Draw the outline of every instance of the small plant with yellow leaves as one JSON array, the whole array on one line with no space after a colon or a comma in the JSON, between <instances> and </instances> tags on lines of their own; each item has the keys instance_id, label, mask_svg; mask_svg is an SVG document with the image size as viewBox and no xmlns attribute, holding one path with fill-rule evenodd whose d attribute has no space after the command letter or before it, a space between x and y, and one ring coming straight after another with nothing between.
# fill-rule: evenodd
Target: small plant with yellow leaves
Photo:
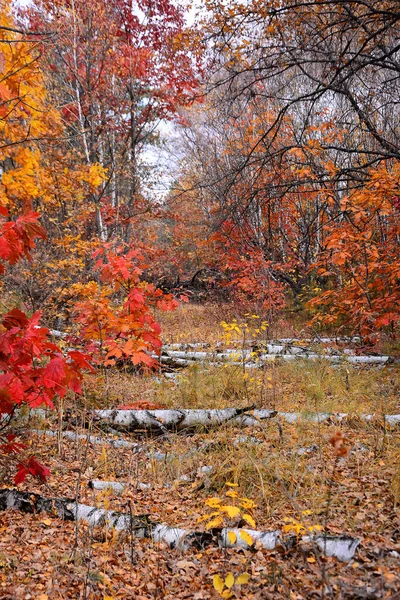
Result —
<instances>
[{"instance_id":1,"label":"small plant with yellow leaves","mask_svg":"<svg viewBox=\"0 0 400 600\"><path fill-rule=\"evenodd\" d=\"M214 510L200 517L197 522L206 522L206 530L223 527L237 527L241 522L245 522L253 528L257 526L251 512L256 506L254 502L248 498L239 496L239 492L235 489L239 487L237 483L226 482L226 485L229 489L225 492L225 496L231 500L228 501L218 497L208 498L205 502L206 506ZM232 589L234 585L240 585L248 583L250 576L248 573L239 574L236 578L230 571L224 579L218 574L214 575L213 580L214 587L221 597L227 599L233 597ZM245 529L240 529L238 534L231 529L227 531L227 539L231 545L235 544L238 535L250 546L254 543L250 534Z\"/></svg>"},{"instance_id":2,"label":"small plant with yellow leaves","mask_svg":"<svg viewBox=\"0 0 400 600\"><path fill-rule=\"evenodd\" d=\"M323 527L319 524L313 525L308 518L313 512L309 510L305 510L301 512L302 518L298 520L291 518L284 518L285 524L283 527L283 532L288 533L294 533L298 536L311 533L323 531Z\"/></svg>"},{"instance_id":3,"label":"small plant with yellow leaves","mask_svg":"<svg viewBox=\"0 0 400 600\"><path fill-rule=\"evenodd\" d=\"M245 497L239 497L239 493L234 489L239 485L235 483L227 482L226 485L230 489L224 495L231 499L229 505L226 500L217 497L213 497L206 499L205 503L208 508L215 509L212 512L202 516L198 520L198 522L206 522L206 530L223 527L234 526L240 522L244 521L254 528L256 524L251 512L256 506L253 501ZM233 544L236 540L236 535L232 532L228 532L228 540ZM250 544L252 544L252 540L249 540Z\"/></svg>"},{"instance_id":4,"label":"small plant with yellow leaves","mask_svg":"<svg viewBox=\"0 0 400 600\"><path fill-rule=\"evenodd\" d=\"M233 596L232 590L233 586L247 584L251 577L249 573L243 573L235 578L232 572L229 572L224 579L218 574L214 575L213 580L213 585L215 589L220 595L222 598L227 599Z\"/></svg>"},{"instance_id":5,"label":"small plant with yellow leaves","mask_svg":"<svg viewBox=\"0 0 400 600\"><path fill-rule=\"evenodd\" d=\"M257 315L252 315L246 314L246 320L239 322L235 318L230 322L221 321L221 325L224 331L224 337L227 344L229 344L233 341L240 341L244 347L247 339L256 338L261 334L266 331L269 325L267 321L263 320Z\"/></svg>"}]
</instances>

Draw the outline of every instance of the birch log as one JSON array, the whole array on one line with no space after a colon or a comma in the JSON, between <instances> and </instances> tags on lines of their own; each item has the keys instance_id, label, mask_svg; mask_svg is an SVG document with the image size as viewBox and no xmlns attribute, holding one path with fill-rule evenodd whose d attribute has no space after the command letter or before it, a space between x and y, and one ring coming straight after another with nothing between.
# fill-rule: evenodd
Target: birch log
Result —
<instances>
[{"instance_id":1,"label":"birch log","mask_svg":"<svg viewBox=\"0 0 400 600\"><path fill-rule=\"evenodd\" d=\"M143 450L142 445L132 442L110 438L100 438L95 436L82 434L72 431L62 431L62 432L50 430L33 430L30 432L40 435L57 438L60 436L66 439L73 440L83 440L95 445L102 445L100 446L108 445L117 448L127 448L139 452Z\"/></svg>"},{"instance_id":2,"label":"birch log","mask_svg":"<svg viewBox=\"0 0 400 600\"><path fill-rule=\"evenodd\" d=\"M290 346L302 346L316 344L358 343L362 340L359 336L354 336L350 337L325 337L303 338L285 338L262 340L248 339L243 344L243 340L233 340L229 343L240 348L245 347L258 346L262 347L268 344ZM206 342L183 342L179 343L163 344L163 350L195 350L201 348L209 348L213 346L213 344ZM217 348L227 347L225 342L217 342L214 346Z\"/></svg>"},{"instance_id":3,"label":"birch log","mask_svg":"<svg viewBox=\"0 0 400 600\"><path fill-rule=\"evenodd\" d=\"M144 430L157 433L164 433L164 430L171 431L189 431L199 428L207 429L229 423L243 427L260 425L264 421L277 417L289 423L293 423L304 420L315 423L330 422L340 422L348 418L355 416L366 422L384 418L387 425L395 426L400 424L400 414L388 415L377 415L369 414L353 415L346 413L331 413L325 412L315 413L281 412L266 409L254 410L249 407L243 409L239 408L213 409L176 409L154 410L97 410L93 411L94 418L99 421L105 421L112 427L118 430L133 431Z\"/></svg>"},{"instance_id":4,"label":"birch log","mask_svg":"<svg viewBox=\"0 0 400 600\"><path fill-rule=\"evenodd\" d=\"M235 366L240 366L244 365L248 368L257 368L268 362L279 360L296 360L300 359L311 360L325 360L336 363L348 363L357 365L390 364L399 360L388 355L376 356L367 356L344 353L339 354L327 353L322 354L308 351L310 349L293 348L291 352L285 352L285 348L276 346L268 350L276 350L260 353L242 349L236 350L231 350L221 353L203 352L173 351L163 352L159 359L160 363L169 366L178 368L192 365L196 363L206 363L217 366L226 363Z\"/></svg>"},{"instance_id":5,"label":"birch log","mask_svg":"<svg viewBox=\"0 0 400 600\"><path fill-rule=\"evenodd\" d=\"M101 480L92 480L88 482L89 489L90 488L97 491L110 491L114 492L118 494L122 494L127 488L143 490L147 490L151 488L151 484L147 483L139 482L129 484L125 482L105 481Z\"/></svg>"},{"instance_id":6,"label":"birch log","mask_svg":"<svg viewBox=\"0 0 400 600\"><path fill-rule=\"evenodd\" d=\"M108 527L113 528L117 531L126 531L138 538L151 538L156 542L164 542L171 548L177 548L184 551L193 546L200 548L215 544L222 548L249 548L256 544L271 551L278 546L289 548L293 545L293 536L283 536L279 530L271 531L263 531L233 528L214 529L208 532L194 531L152 522L147 515L131 515L85 505L70 499L51 499L17 490L3 489L0 493L0 510L12 509L30 513L45 511L67 520L83 521L92 527ZM346 562L352 559L361 540L348 536L344 536L316 535L318 536L303 536L299 542L308 543L313 539L322 553ZM253 543L249 545L242 536L242 531L251 536ZM232 532L236 535L235 541L231 541L227 535Z\"/></svg>"},{"instance_id":7,"label":"birch log","mask_svg":"<svg viewBox=\"0 0 400 600\"><path fill-rule=\"evenodd\" d=\"M131 431L142 430L147 430L162 433L166 430L180 431L201 428L207 429L229 423L245 426L254 425L259 422L274 417L277 413L272 410L253 410L253 406L245 408L207 409L177 409L155 410L96 410L92 413L97 421L106 420L113 428Z\"/></svg>"},{"instance_id":8,"label":"birch log","mask_svg":"<svg viewBox=\"0 0 400 600\"><path fill-rule=\"evenodd\" d=\"M92 444L102 446L109 445L115 448L125 448L137 453L149 459L161 462L165 462L168 460L172 460L175 456L171 453L166 453L155 451L146 451L142 445L124 440L119 440L111 438L101 438L94 436L88 436L84 434L79 434L73 431L63 431L62 436L66 439L87 441ZM60 432L49 430L32 430L31 433L51 437L58 438Z\"/></svg>"}]
</instances>

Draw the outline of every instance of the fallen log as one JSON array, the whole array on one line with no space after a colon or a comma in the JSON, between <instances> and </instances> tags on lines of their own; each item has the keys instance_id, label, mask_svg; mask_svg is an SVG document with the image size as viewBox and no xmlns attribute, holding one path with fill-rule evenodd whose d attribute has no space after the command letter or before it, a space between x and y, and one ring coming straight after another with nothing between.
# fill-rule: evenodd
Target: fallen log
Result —
<instances>
[{"instance_id":1,"label":"fallen log","mask_svg":"<svg viewBox=\"0 0 400 600\"><path fill-rule=\"evenodd\" d=\"M118 440L111 438L99 438L95 436L88 436L84 434L79 434L73 431L63 431L62 436L67 439L74 440L83 440L95 445L109 445L115 448L126 448L138 453L140 453L151 460L163 462L175 456L171 453L166 453L155 451L146 452L142 445L124 440ZM31 433L57 438L59 436L59 432L50 430L32 430Z\"/></svg>"},{"instance_id":2,"label":"fallen log","mask_svg":"<svg viewBox=\"0 0 400 600\"><path fill-rule=\"evenodd\" d=\"M96 410L92 413L95 419L99 421L105 420L113 429L131 431L143 430L164 433L164 429L178 431L189 431L201 427L207 429L229 423L243 427L260 425L263 421L272 419L276 417L284 420L289 423L293 423L304 420L316 423L329 422L340 422L348 418L355 416L348 413L333 413L323 412L317 413L279 412L267 409L253 410L251 406L246 408L206 409L175 409L153 410ZM400 414L386 415L362 414L356 416L367 423L377 419L384 419L386 424L390 426L400 425Z\"/></svg>"},{"instance_id":3,"label":"fallen log","mask_svg":"<svg viewBox=\"0 0 400 600\"><path fill-rule=\"evenodd\" d=\"M366 422L370 422L376 419L384 419L386 425L395 426L400 424L400 414L386 415L367 414L353 415L349 413L309 413L287 412L277 412L277 416L289 423L294 423L303 420L308 420L315 423L320 423L328 421L335 422L340 422L350 418L356 417Z\"/></svg>"},{"instance_id":4,"label":"fallen log","mask_svg":"<svg viewBox=\"0 0 400 600\"><path fill-rule=\"evenodd\" d=\"M31 432L40 435L45 435L45 436L58 438L60 436L66 439L75 440L84 440L95 445L109 445L115 448L127 448L139 452L143 449L141 445L133 442L129 442L125 440L121 440L110 438L100 438L91 435L79 434L73 431L62 431L62 432L50 430L36 430L36 429Z\"/></svg>"},{"instance_id":5,"label":"fallen log","mask_svg":"<svg viewBox=\"0 0 400 600\"><path fill-rule=\"evenodd\" d=\"M190 350L198 348L209 348L210 344L206 343L182 344L175 344L165 345L161 356L153 355L162 364L175 368L189 366L195 361L210 362L216 364L229 361L235 365L241 365L245 359L250 360L245 367L256 368L259 364L273 360L277 357L288 360L295 358L303 358L313 360L321 359L335 361L346 361L352 364L386 364L398 360L389 356L363 356L351 355L352 350L346 349L341 352L329 350L323 354L311 352L308 346L312 344L328 344L342 342L356 343L360 341L359 336L354 337L344 337L332 338L328 337L299 339L295 338L286 338L257 342L250 340L244 345L238 341L238 348L227 349L223 352L190 352ZM56 330L50 330L50 336L64 339L68 337L66 333ZM247 345L258 347L256 362L253 350L244 350ZM239 352L242 360L232 362L232 358ZM224 347L223 343L217 343L216 348Z\"/></svg>"},{"instance_id":6,"label":"fallen log","mask_svg":"<svg viewBox=\"0 0 400 600\"><path fill-rule=\"evenodd\" d=\"M279 530L271 531L263 531L233 528L214 529L208 532L194 531L152 522L147 515L131 515L90 506L68 499L53 499L17 490L3 489L0 493L0 510L13 509L28 513L32 513L44 511L66 520L83 521L92 527L108 527L120 531L126 531L138 538L152 538L154 542L164 542L171 548L177 548L183 551L188 550L191 546L202 548L216 543L220 548L240 548L247 549L257 545L271 551L279 546L289 549L296 542L308 544L313 540L323 554L336 557L340 561L348 562L352 559L361 540L350 536L333 536L325 534L303 536L299 539L291 535L285 537ZM252 538L252 543L248 544L248 535ZM235 539L228 534L235 533Z\"/></svg>"},{"instance_id":7,"label":"fallen log","mask_svg":"<svg viewBox=\"0 0 400 600\"><path fill-rule=\"evenodd\" d=\"M223 351L218 350L212 351L195 351L187 349L174 350L164 349L161 354L161 359L178 359L198 361L207 361L214 360L227 361L237 358L235 360L252 359L258 356L281 355L297 355L306 357L309 355L325 356L327 354L334 356L342 357L354 355L353 350L349 349L340 350L327 348L322 355L314 352L307 346L298 346L282 345L266 343L259 345L253 349L247 349L243 347L233 348L227 348Z\"/></svg>"},{"instance_id":8,"label":"fallen log","mask_svg":"<svg viewBox=\"0 0 400 600\"><path fill-rule=\"evenodd\" d=\"M106 481L98 480L90 480L88 483L88 487L94 490L101 491L112 491L116 493L121 494L128 488L143 490L147 490L151 488L151 484L148 483L138 482L130 484L124 482Z\"/></svg>"},{"instance_id":9,"label":"fallen log","mask_svg":"<svg viewBox=\"0 0 400 600\"><path fill-rule=\"evenodd\" d=\"M164 433L164 429L172 431L192 430L198 428L207 429L229 423L245 426L256 424L263 420L273 418L277 413L272 410L254 410L253 406L242 408L210 409L176 409L154 410L94 410L92 413L95 419L107 421L113 428L132 431L139 430L146 430Z\"/></svg>"},{"instance_id":10,"label":"fallen log","mask_svg":"<svg viewBox=\"0 0 400 600\"><path fill-rule=\"evenodd\" d=\"M299 349L295 350L291 353L285 353L284 347L279 347L275 346L275 352L270 352L258 353L241 349L239 350L230 350L224 353L176 351L163 352L158 359L161 364L177 368L189 366L198 362L211 364L216 366L227 363L236 366L240 366L244 365L249 368L256 368L267 362L279 360L327 360L335 363L366 364L386 364L397 362L398 359L385 355L380 356L356 355L345 353L336 354L330 353L321 354L309 351L309 349Z\"/></svg>"},{"instance_id":11,"label":"fallen log","mask_svg":"<svg viewBox=\"0 0 400 600\"><path fill-rule=\"evenodd\" d=\"M313 344L327 344L350 343L358 343L362 340L359 336L341 337L319 337L317 336L313 338L288 338L268 339L258 340L254 339L244 340L231 340L230 345L239 347L237 348L258 346L261 347L267 344L289 346L287 345L302 346ZM218 348L223 348L228 345L224 342L217 342L215 345L208 342L183 342L179 343L163 344L163 350L188 350L202 348L209 348L213 347Z\"/></svg>"}]
</instances>

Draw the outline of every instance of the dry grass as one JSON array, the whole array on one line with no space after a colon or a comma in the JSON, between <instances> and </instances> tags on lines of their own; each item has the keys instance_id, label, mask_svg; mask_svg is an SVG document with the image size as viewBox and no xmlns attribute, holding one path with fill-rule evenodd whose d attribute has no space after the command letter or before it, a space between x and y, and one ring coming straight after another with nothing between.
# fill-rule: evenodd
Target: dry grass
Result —
<instances>
[{"instance_id":1,"label":"dry grass","mask_svg":"<svg viewBox=\"0 0 400 600\"><path fill-rule=\"evenodd\" d=\"M221 340L223 330L221 326L222 321L229 323L235 319L239 324L246 323L253 323L250 313L229 303L213 304L186 304L182 303L174 312L167 312L157 311L156 317L162 328L162 338L165 343L193 343L200 342L212 345ZM307 337L314 334L307 327L305 320L293 327L283 316L272 321L264 314L258 314L259 318L269 323L268 330L256 338L265 339L275 339L281 337ZM233 339L242 340L242 335L233 335Z\"/></svg>"},{"instance_id":2,"label":"dry grass","mask_svg":"<svg viewBox=\"0 0 400 600\"><path fill-rule=\"evenodd\" d=\"M189 304L190 305L182 304L174 312L165 312L157 311L156 318L160 323L162 330L162 338L164 343L174 343L187 342L194 343L198 342L214 344L220 339L222 330L220 326L221 321L235 318L234 310L231 304L220 305L214 304L203 305Z\"/></svg>"},{"instance_id":3,"label":"dry grass","mask_svg":"<svg viewBox=\"0 0 400 600\"><path fill-rule=\"evenodd\" d=\"M238 428L229 423L208 432L200 430L190 435L171 433L169 439L141 436L141 454L106 446L93 446L82 440L60 442L53 438L30 436L37 456L52 470L49 487L28 485L29 489L50 496L74 497L77 479L81 477L80 502L138 514L148 514L151 520L199 530L198 518L207 512L204 502L209 497L224 496L226 481L238 483L240 494L256 502L254 515L258 529L280 529L288 517L301 521L303 509L310 511L309 522L326 526L328 533L360 536L363 546L349 566L328 558L328 573L340 598L366 597L361 595L340 595L342 589L373 589L379 573L382 594L372 597L389 599L399 582L394 561L384 552L399 549L396 534L399 529L400 474L399 431L382 428L382 418L368 423L356 417L361 413L400 413L398 365L380 369L299 360L291 362L274 362L253 371L230 365L217 368L198 365L182 370L174 383L162 375L142 376L127 370L86 377L84 398L64 400L64 409L71 409L74 422L80 423L83 414L94 408L118 406L144 400L169 407L200 408L238 407L247 405L306 414L313 411L348 412L353 417L341 423L314 424L305 419L291 425L275 418L251 428ZM48 535L48 519L8 513L0 515L2 531L17 527L12 555L0 547L0 586L14 599L26 598L26 590L33 594L52 588L49 598L77 597L95 599L109 596L121 598L192 597L193 581L203 594L198 598L213 598L212 574L223 569L252 572L252 592L242 591L242 597L275 599L321 597L320 573L309 559L296 548L282 556L279 551L227 552L224 558L219 550L194 551L185 556L197 570L185 578L176 563L184 558L175 551L157 548L150 540L111 539L111 532L93 532L80 523L76 557L73 562L69 558L76 527L60 522L53 527L58 535ZM188 306L162 316L166 341L217 342L221 337L220 321L235 318L229 307ZM123 494L93 492L87 485L92 478L129 483ZM329 439L339 427L352 451L337 462ZM58 429L60 425L55 415L43 420L32 421L32 427ZM25 560L25 546L41 548L35 555L35 575L31 574L31 558ZM292 335L293 331L278 325L272 337ZM152 450L168 454L164 462L149 459ZM137 490L138 481L150 484L150 490ZM106 436L99 427L91 432L98 437ZM132 547L138 564L129 563ZM126 439L135 440L134 434L119 434ZM293 597L293 588L302 593ZM207 473L202 467L213 467ZM13 566L20 563L20 572Z\"/></svg>"},{"instance_id":4,"label":"dry grass","mask_svg":"<svg viewBox=\"0 0 400 600\"><path fill-rule=\"evenodd\" d=\"M170 440L155 438L140 439L145 452L138 454L105 446L89 446L89 453L82 477L81 501L98 505L105 501L114 509L126 511L127 501L133 501L135 514L150 514L153 519L177 525L198 529L197 518L205 512L204 501L207 497L224 494L224 485L228 481L240 484L240 494L254 500L257 506L254 515L259 529L275 528L283 525L285 516L299 517L298 508L310 510L316 522L324 518L327 500L335 459L329 440L336 430L335 425L324 423L319 426L306 421L293 424L271 420L255 428L242 429L228 424L209 432L200 432L193 435L171 434ZM383 431L379 423L366 424L354 421L339 426L353 451L341 461L333 483L333 497L329 524L353 535L365 535L366 522L355 516L360 511L369 513L368 533L381 542L394 525L393 507L398 499L398 459L399 431ZM74 474L85 454L85 440L63 441L61 448L55 439L40 438L38 455L58 474L49 481L55 495L72 496L74 491ZM129 486L122 496L112 494L105 497L88 489L87 484L91 478L129 482ZM164 461L149 460L148 453L153 451L165 452L167 457ZM151 491L136 493L136 481L151 483ZM212 466L212 471L205 473L201 468ZM94 432L99 438L104 434L99 430ZM298 452L308 448L309 453Z\"/></svg>"},{"instance_id":5,"label":"dry grass","mask_svg":"<svg viewBox=\"0 0 400 600\"><path fill-rule=\"evenodd\" d=\"M143 376L124 371L107 373L107 382L101 377L88 377L86 381L86 402L93 407L113 407L144 400L171 407L196 408L218 408L244 406L254 404L259 408L270 408L282 411L321 412L345 412L355 414L366 413L387 414L400 412L400 369L398 364L381 369L374 367L357 367L349 365L333 365L324 360L314 361L297 360L288 362L275 361L260 369L246 370L239 366L210 367L206 365L196 364L179 372L175 382L162 376Z\"/></svg>"}]
</instances>

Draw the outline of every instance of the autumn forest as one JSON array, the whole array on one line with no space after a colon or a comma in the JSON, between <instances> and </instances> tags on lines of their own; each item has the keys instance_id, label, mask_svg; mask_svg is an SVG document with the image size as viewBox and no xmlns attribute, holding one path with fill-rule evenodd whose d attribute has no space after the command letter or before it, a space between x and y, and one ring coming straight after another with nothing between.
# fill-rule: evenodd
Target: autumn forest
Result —
<instances>
[{"instance_id":1,"label":"autumn forest","mask_svg":"<svg viewBox=\"0 0 400 600\"><path fill-rule=\"evenodd\" d=\"M400 8L397 0L198 0L192 5L174 0L0 0L0 600L101 599L363 599L399 598L400 520L400 342Z\"/></svg>"}]
</instances>

